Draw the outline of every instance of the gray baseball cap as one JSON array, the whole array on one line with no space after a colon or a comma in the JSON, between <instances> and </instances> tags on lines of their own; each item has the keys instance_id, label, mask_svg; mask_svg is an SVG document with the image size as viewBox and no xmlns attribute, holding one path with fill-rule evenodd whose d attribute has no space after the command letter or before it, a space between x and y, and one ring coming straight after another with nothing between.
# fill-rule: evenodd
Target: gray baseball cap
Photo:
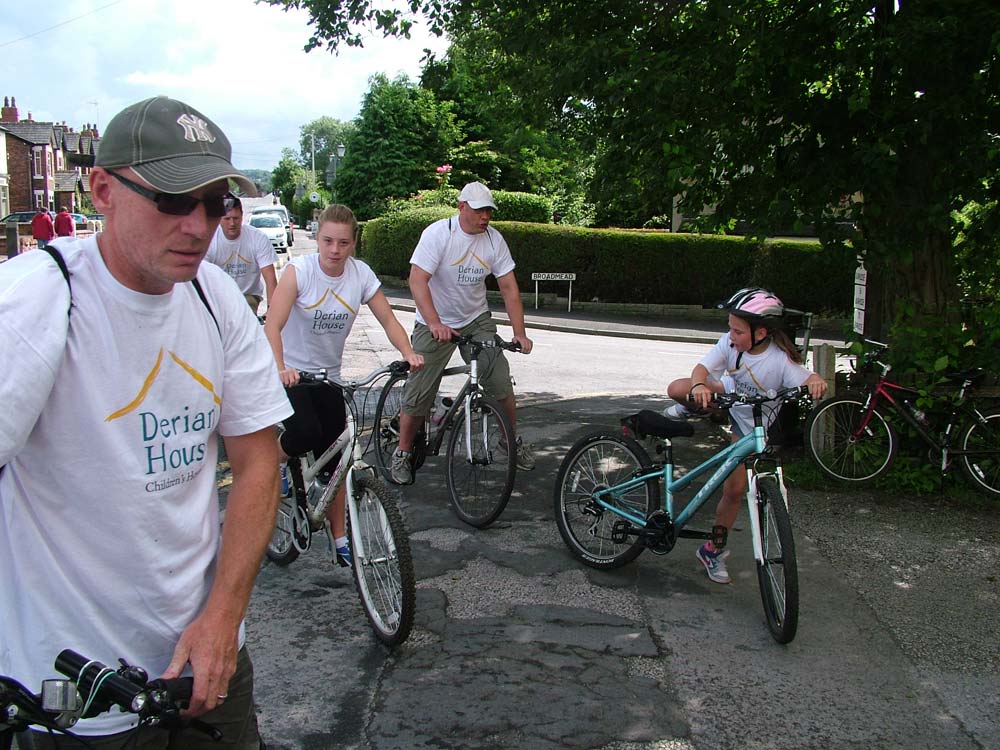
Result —
<instances>
[{"instance_id":1,"label":"gray baseball cap","mask_svg":"<svg viewBox=\"0 0 1000 750\"><path fill-rule=\"evenodd\" d=\"M221 179L232 179L249 195L256 196L257 192L253 182L232 166L230 141L213 122L188 104L163 96L157 96L129 106L113 117L99 141L95 166L111 169L129 166L159 192L177 194L191 192Z\"/></svg>"}]
</instances>

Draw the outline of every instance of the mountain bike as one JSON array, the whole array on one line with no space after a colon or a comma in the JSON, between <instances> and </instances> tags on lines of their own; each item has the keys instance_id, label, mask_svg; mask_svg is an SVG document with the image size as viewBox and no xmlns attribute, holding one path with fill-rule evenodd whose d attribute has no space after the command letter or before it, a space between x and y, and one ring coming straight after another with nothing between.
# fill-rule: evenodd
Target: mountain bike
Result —
<instances>
[{"instance_id":1,"label":"mountain bike","mask_svg":"<svg viewBox=\"0 0 1000 750\"><path fill-rule=\"evenodd\" d=\"M405 373L408 363L395 362L370 373L361 380L342 382L329 379L325 373L300 372L300 387L339 388L345 400L347 420L343 432L318 459L310 454L287 461L290 494L281 500L272 537L267 548L267 556L278 565L287 566L309 548L314 534L325 532L333 549L326 513L340 486L346 482L347 527L353 561L352 572L366 616L378 639L391 648L408 638L413 623L415 604L415 580L408 535L401 513L388 488L364 460L358 434L354 395L357 390L384 376ZM319 478L339 453L340 457L326 484Z\"/></svg>"},{"instance_id":2,"label":"mountain bike","mask_svg":"<svg viewBox=\"0 0 1000 750\"><path fill-rule=\"evenodd\" d=\"M681 476L675 476L671 438L690 437L695 433L690 423L671 420L647 409L622 420L622 434L604 430L591 433L577 441L563 459L554 484L554 511L560 535L573 556L588 566L604 570L616 569L635 560L645 548L660 556L672 550L678 538L711 539L717 544L723 543L721 531L708 532L687 528L691 518L742 462L748 478L747 501L758 582L769 632L778 643L787 644L795 637L798 621L799 591L795 548L780 460L770 450L762 413L765 406L793 401L809 392L803 385L759 396L731 393L713 395L717 408L727 409L739 403L753 406L754 431L725 447ZM710 472L706 482L682 509L675 507L674 494ZM658 438L657 449L662 452L662 464L654 464L638 439Z\"/></svg>"},{"instance_id":3,"label":"mountain bike","mask_svg":"<svg viewBox=\"0 0 1000 750\"><path fill-rule=\"evenodd\" d=\"M187 727L203 732L217 741L223 736L216 728L198 719L181 717L181 711L188 706L193 686L193 677L149 680L146 671L121 661L117 671L68 649L60 652L55 661L55 669L68 678L43 680L40 693L36 694L11 677L0 675L0 750L11 750L14 734L26 731L32 726L77 738L70 730L82 718L90 718L116 708L138 716L138 727L156 726L168 729ZM132 740L125 740L124 747Z\"/></svg>"},{"instance_id":4,"label":"mountain bike","mask_svg":"<svg viewBox=\"0 0 1000 750\"><path fill-rule=\"evenodd\" d=\"M949 373L944 377L957 389L946 421L935 424L915 403L921 392L888 379L892 366L885 361L888 345L866 339L869 350L858 357L857 370L867 380L864 390L849 391L818 403L809 416L806 428L806 442L809 455L821 470L832 479L859 484L867 483L888 472L899 451L899 438L890 415L894 415L910 426L929 448L929 455L944 475L957 463L971 486L987 495L1000 496L1000 408L986 408L979 405L972 392L987 374L981 370Z\"/></svg>"},{"instance_id":5,"label":"mountain bike","mask_svg":"<svg viewBox=\"0 0 1000 750\"><path fill-rule=\"evenodd\" d=\"M417 432L413 448L413 466L415 471L422 466L426 457L439 455L444 438L448 436L446 450L447 482L452 509L462 521L476 528L486 528L498 518L508 503L517 471L514 431L503 408L485 392L480 384L480 357L484 360L483 367L490 367L489 358L501 356L499 350L520 351L519 343L503 341L498 335L491 341L480 341L465 336L453 338L453 343L466 348L468 365L445 368L442 376L469 375L437 425L427 424ZM384 477L391 481L390 468L392 456L399 443L399 416L407 374L393 375L383 388L375 413L375 463Z\"/></svg>"}]
</instances>

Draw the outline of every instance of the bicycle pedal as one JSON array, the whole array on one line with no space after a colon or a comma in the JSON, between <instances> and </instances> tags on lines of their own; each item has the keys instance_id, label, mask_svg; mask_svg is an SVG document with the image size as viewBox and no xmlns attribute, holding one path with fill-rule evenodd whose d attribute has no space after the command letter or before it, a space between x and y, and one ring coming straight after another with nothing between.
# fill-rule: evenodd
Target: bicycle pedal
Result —
<instances>
[{"instance_id":1,"label":"bicycle pedal","mask_svg":"<svg viewBox=\"0 0 1000 750\"><path fill-rule=\"evenodd\" d=\"M631 524L623 520L618 520L613 524L611 532L611 541L615 544L623 544L627 542L630 534L634 535L637 533Z\"/></svg>"}]
</instances>

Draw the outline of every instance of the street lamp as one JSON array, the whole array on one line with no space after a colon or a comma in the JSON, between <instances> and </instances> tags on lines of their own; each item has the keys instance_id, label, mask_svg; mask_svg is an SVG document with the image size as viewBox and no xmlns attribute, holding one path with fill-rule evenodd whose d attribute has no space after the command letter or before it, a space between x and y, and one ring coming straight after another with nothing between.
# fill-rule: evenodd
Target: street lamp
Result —
<instances>
[{"instance_id":1,"label":"street lamp","mask_svg":"<svg viewBox=\"0 0 1000 750\"><path fill-rule=\"evenodd\" d=\"M315 161L315 138L314 133L310 132L308 134L311 139L311 168L312 180L314 185L316 184Z\"/></svg>"},{"instance_id":2,"label":"street lamp","mask_svg":"<svg viewBox=\"0 0 1000 750\"><path fill-rule=\"evenodd\" d=\"M336 190L335 186L338 164L345 154L346 150L345 144L338 144L335 148L334 152L331 156L327 174L329 184L333 190L334 201L336 202Z\"/></svg>"}]
</instances>

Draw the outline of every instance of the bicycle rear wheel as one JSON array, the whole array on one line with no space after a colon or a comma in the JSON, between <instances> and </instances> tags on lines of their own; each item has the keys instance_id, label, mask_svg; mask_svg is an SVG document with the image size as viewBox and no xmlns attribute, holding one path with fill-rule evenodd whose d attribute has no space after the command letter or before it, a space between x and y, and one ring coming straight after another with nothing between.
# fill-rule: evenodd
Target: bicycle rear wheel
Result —
<instances>
[{"instance_id":1,"label":"bicycle rear wheel","mask_svg":"<svg viewBox=\"0 0 1000 750\"><path fill-rule=\"evenodd\" d=\"M477 528L486 528L498 518L508 504L516 473L516 457L513 430L506 415L496 401L482 396L472 396L467 424L465 408L459 408L452 424L446 451L447 471L447 483L453 510L462 521Z\"/></svg>"},{"instance_id":2,"label":"bicycle rear wheel","mask_svg":"<svg viewBox=\"0 0 1000 750\"><path fill-rule=\"evenodd\" d=\"M383 478L391 482L390 466L393 453L398 448L399 436L399 421L403 390L408 377L404 374L390 377L382 389L375 412L373 438L375 454L375 464Z\"/></svg>"},{"instance_id":3,"label":"bicycle rear wheel","mask_svg":"<svg viewBox=\"0 0 1000 750\"><path fill-rule=\"evenodd\" d=\"M355 497L356 513L348 515L348 529L353 559L353 575L366 616L378 639L390 648L404 642L412 629L415 606L415 580L408 537L401 514L386 485L375 477L361 476L355 480Z\"/></svg>"},{"instance_id":4,"label":"bicycle rear wheel","mask_svg":"<svg viewBox=\"0 0 1000 750\"><path fill-rule=\"evenodd\" d=\"M776 641L783 644L791 642L797 632L799 594L797 563L790 519L777 482L771 477L759 477L757 483L757 498L752 512L756 513L759 531L763 561L757 561L757 573L763 606L770 632Z\"/></svg>"},{"instance_id":5,"label":"bicycle rear wheel","mask_svg":"<svg viewBox=\"0 0 1000 750\"><path fill-rule=\"evenodd\" d=\"M825 474L833 479L856 483L868 482L888 472L898 450L898 440L894 429L878 410L871 410L869 419L864 396L846 394L821 402L810 414L806 429L806 443L810 457Z\"/></svg>"},{"instance_id":6,"label":"bicycle rear wheel","mask_svg":"<svg viewBox=\"0 0 1000 750\"><path fill-rule=\"evenodd\" d=\"M612 511L601 506L593 498L594 492L616 486L637 475L652 472L651 463L646 451L632 438L597 431L582 438L570 449L559 468L554 489L554 510L558 528L564 542L575 557L587 565L600 569L614 569L634 560L644 548L643 540L636 534L637 528ZM659 496L659 483L655 477L631 489L606 496L605 500L624 511L645 519L656 509Z\"/></svg>"},{"instance_id":7,"label":"bicycle rear wheel","mask_svg":"<svg viewBox=\"0 0 1000 750\"><path fill-rule=\"evenodd\" d=\"M995 497L1000 496L1000 408L981 412L985 421L972 420L965 427L960 435L958 445L961 450L977 452L970 455L959 455L959 463L969 483L976 489L984 493Z\"/></svg>"}]
</instances>

